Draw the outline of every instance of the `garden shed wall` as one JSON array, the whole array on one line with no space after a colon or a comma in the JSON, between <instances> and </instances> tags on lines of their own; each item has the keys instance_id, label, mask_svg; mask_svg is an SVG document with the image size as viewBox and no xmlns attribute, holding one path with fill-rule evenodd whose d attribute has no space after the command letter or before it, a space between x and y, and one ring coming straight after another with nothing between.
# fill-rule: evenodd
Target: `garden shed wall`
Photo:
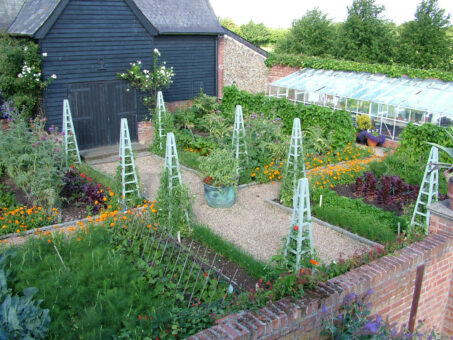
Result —
<instances>
[{"instance_id":1,"label":"garden shed wall","mask_svg":"<svg viewBox=\"0 0 453 340\"><path fill-rule=\"evenodd\" d=\"M137 124L147 113L139 94L124 81L118 79L117 74L124 72L130 67L130 63L140 60L143 68L152 69L154 48L159 48L161 55L160 61L166 61L167 67L173 67L175 74L172 85L164 94L165 102L188 100L199 94L201 89L209 95L217 95L217 39L221 28L208 0L91 0L27 0L7 30L12 35L33 37L37 40L44 55L42 67L43 79L56 75L56 78L43 94L43 110L49 124L62 125L62 103L64 98L69 98L80 149L84 149L101 145L118 143L120 118L127 118L132 140L137 140ZM19 3L25 0L8 0Z\"/></svg>"},{"instance_id":2,"label":"garden shed wall","mask_svg":"<svg viewBox=\"0 0 453 340\"><path fill-rule=\"evenodd\" d=\"M373 288L370 301L372 304L371 313L388 317L390 322L400 325L408 324L414 292L417 267L424 264L425 268L416 320L424 320L423 331L433 330L448 337L453 335L453 211L445 207L446 201L431 206L431 234L422 241L413 244L391 255L383 257L319 285L315 289L306 292L306 297L299 300L287 298L271 304L255 312L243 312L228 316L218 321L216 326L192 336L191 340L204 339L248 339L319 339L322 328L323 305L330 311L336 312L344 299L349 293L364 294Z\"/></svg>"},{"instance_id":3,"label":"garden shed wall","mask_svg":"<svg viewBox=\"0 0 453 340\"><path fill-rule=\"evenodd\" d=\"M219 45L219 97L223 96L220 89L224 86L236 85L238 89L247 91L253 93L265 92L266 88L267 73L268 73L265 63L267 56L267 52L257 47L229 30L225 29L224 35L220 38Z\"/></svg>"},{"instance_id":4,"label":"garden shed wall","mask_svg":"<svg viewBox=\"0 0 453 340\"><path fill-rule=\"evenodd\" d=\"M81 148L86 148L98 145L116 143L118 139L120 118L128 118L132 139L136 139L136 125L137 117L146 114L146 110L133 92L126 93L126 82L117 79L117 73L123 72L130 67L129 63L140 60L145 68L151 68L154 47L153 39L123 0L95 1L74 1L69 2L48 33L39 43L42 52L48 55L43 59L42 72L45 80L55 74L57 77L44 93L44 111L50 124L61 125L63 99L69 98L74 118L75 127ZM116 127L118 132L109 134L108 130Z\"/></svg>"}]
</instances>

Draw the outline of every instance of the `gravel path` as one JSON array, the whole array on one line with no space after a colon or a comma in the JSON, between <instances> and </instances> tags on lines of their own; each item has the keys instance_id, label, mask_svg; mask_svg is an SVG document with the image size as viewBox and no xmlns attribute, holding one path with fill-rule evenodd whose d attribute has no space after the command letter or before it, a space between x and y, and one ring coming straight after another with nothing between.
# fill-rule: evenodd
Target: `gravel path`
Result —
<instances>
[{"instance_id":1,"label":"gravel path","mask_svg":"<svg viewBox=\"0 0 453 340\"><path fill-rule=\"evenodd\" d=\"M278 247L282 246L282 238L287 235L291 219L290 213L279 208L271 206L263 200L277 197L280 187L280 183L255 185L239 189L236 203L231 208L223 209L210 208L205 201L202 181L200 177L192 171L182 170L183 181L189 189L191 195L195 196L193 210L198 221L226 239L231 241L258 259L268 261L276 252ZM340 257L347 258L352 256L354 252L369 248L368 246L329 228L312 222L314 246L322 260L330 262ZM160 174L164 166L164 161L152 155L135 159L141 182L141 189L149 199L155 199L158 190ZM118 162L93 165L100 170L113 176Z\"/></svg>"}]
</instances>

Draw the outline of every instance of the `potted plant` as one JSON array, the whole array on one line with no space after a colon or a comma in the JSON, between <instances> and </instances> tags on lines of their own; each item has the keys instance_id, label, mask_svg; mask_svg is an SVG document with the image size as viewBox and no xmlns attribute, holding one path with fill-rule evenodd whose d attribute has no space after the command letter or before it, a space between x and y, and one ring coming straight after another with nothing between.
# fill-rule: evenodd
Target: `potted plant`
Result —
<instances>
[{"instance_id":1,"label":"potted plant","mask_svg":"<svg viewBox=\"0 0 453 340\"><path fill-rule=\"evenodd\" d=\"M356 117L356 121L357 127L359 131L368 130L372 128L372 124L369 115L363 114L361 115L357 115Z\"/></svg>"},{"instance_id":2,"label":"potted plant","mask_svg":"<svg viewBox=\"0 0 453 340\"><path fill-rule=\"evenodd\" d=\"M215 149L207 156L203 158L200 163L200 169L204 178L204 189L206 201L209 206L215 208L229 208L235 203L236 197L237 172L238 162L229 150L225 149Z\"/></svg>"},{"instance_id":3,"label":"potted plant","mask_svg":"<svg viewBox=\"0 0 453 340\"><path fill-rule=\"evenodd\" d=\"M366 142L368 146L374 147L383 145L385 142L386 138L384 135L380 134L380 135L375 132L370 132L366 130L362 130L357 137L357 142L365 144L364 143Z\"/></svg>"}]
</instances>

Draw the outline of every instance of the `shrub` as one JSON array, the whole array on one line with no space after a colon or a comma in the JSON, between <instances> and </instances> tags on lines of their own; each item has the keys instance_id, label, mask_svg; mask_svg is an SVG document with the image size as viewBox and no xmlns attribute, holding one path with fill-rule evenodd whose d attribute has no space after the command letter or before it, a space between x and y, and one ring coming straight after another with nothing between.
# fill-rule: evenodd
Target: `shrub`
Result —
<instances>
[{"instance_id":1,"label":"shrub","mask_svg":"<svg viewBox=\"0 0 453 340\"><path fill-rule=\"evenodd\" d=\"M42 91L50 82L51 78L43 82L41 79L41 57L38 50L38 45L29 39L21 38L13 38L4 33L0 34L0 88L5 101L11 101L13 105L22 113L25 120L32 118L40 111L40 106Z\"/></svg>"},{"instance_id":2,"label":"shrub","mask_svg":"<svg viewBox=\"0 0 453 340\"><path fill-rule=\"evenodd\" d=\"M368 115L362 114L364 115L358 115L356 116L356 120L357 126L359 130L366 130L371 129L372 126L370 116Z\"/></svg>"},{"instance_id":3,"label":"shrub","mask_svg":"<svg viewBox=\"0 0 453 340\"><path fill-rule=\"evenodd\" d=\"M437 70L426 70L413 68L408 66L396 65L375 64L363 63L353 61L324 58L303 55L283 54L270 54L266 61L266 65L269 67L276 65L285 65L295 67L342 71L363 72L384 74L395 79L404 75L413 78L426 79L435 78L446 81L453 81L453 72Z\"/></svg>"},{"instance_id":4,"label":"shrub","mask_svg":"<svg viewBox=\"0 0 453 340\"><path fill-rule=\"evenodd\" d=\"M433 124L427 123L419 126L412 123L409 123L405 129L400 134L401 141L396 153L400 155L406 154L411 161L417 161L421 159L427 160L429 152L431 150L431 146L425 142L430 142L442 145L448 147L453 147L453 142L448 133L452 129L447 129ZM449 158L441 152L439 155L440 161L449 162Z\"/></svg>"},{"instance_id":5,"label":"shrub","mask_svg":"<svg viewBox=\"0 0 453 340\"><path fill-rule=\"evenodd\" d=\"M355 140L355 130L351 115L347 112L343 110L333 110L329 108L313 105L307 106L301 103L296 104L285 98L281 98L267 97L262 94L251 94L245 91L240 91L234 86L224 87L221 110L224 114L227 112L233 112L236 105L242 105L243 109L245 113L251 113L256 112L263 113L271 119L281 118L283 131L290 135L294 118L299 117L301 120L301 127L304 131L309 128L315 126L319 126L327 134L332 132L333 147L337 148Z\"/></svg>"},{"instance_id":6,"label":"shrub","mask_svg":"<svg viewBox=\"0 0 453 340\"><path fill-rule=\"evenodd\" d=\"M44 130L45 119L36 119L31 121L29 125L15 114L13 114L13 118L10 122L10 128L7 130L0 128L0 162L5 168L8 175L14 182L19 187L23 189L29 199L33 201L35 205L40 205L46 208L50 212L52 208L60 204L59 196L63 185L63 167L65 162L63 146L61 144L61 137L53 127L49 128L49 134Z\"/></svg>"}]
</instances>

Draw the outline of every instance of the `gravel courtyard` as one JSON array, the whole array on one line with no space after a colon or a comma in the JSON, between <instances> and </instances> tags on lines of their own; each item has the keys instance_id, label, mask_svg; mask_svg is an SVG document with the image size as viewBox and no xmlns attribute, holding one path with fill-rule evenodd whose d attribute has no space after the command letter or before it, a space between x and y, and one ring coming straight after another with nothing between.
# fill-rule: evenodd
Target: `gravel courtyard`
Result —
<instances>
[{"instance_id":1,"label":"gravel courtyard","mask_svg":"<svg viewBox=\"0 0 453 340\"><path fill-rule=\"evenodd\" d=\"M208 227L216 233L238 245L258 259L266 261L270 259L282 245L282 238L287 235L291 219L291 213L273 206L263 200L277 197L280 185L279 183L254 185L238 189L237 201L231 208L223 209L215 209L208 206L205 202L202 179L196 173L182 168L183 183L188 187L190 194L194 196L193 210L198 222ZM340 233L332 229L313 222L312 225L313 231L314 247L322 260L327 261L335 260L340 257L347 258L352 256L354 252L369 248L369 246ZM164 166L164 161L153 155L136 158L136 164L141 181L141 189L148 199L154 200L157 194L160 175ZM95 164L95 168L113 176L118 162Z\"/></svg>"}]
</instances>

